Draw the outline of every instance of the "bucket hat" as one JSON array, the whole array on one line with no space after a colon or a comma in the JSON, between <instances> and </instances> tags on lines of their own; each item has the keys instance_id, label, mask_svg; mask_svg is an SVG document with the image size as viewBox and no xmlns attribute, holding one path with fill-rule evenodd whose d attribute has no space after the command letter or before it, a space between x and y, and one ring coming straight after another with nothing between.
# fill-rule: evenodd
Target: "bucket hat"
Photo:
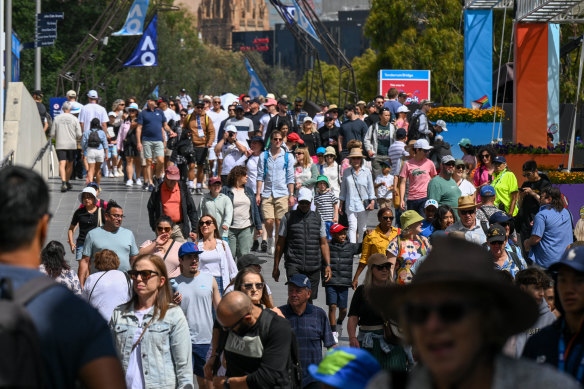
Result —
<instances>
[{"instance_id":1,"label":"bucket hat","mask_svg":"<svg viewBox=\"0 0 584 389\"><path fill-rule=\"evenodd\" d=\"M80 203L84 203L83 202L82 198L84 193L88 193L92 195L95 198L93 199L97 199L97 193L95 189L91 187L85 187L78 195L78 199Z\"/></svg>"},{"instance_id":2,"label":"bucket hat","mask_svg":"<svg viewBox=\"0 0 584 389\"><path fill-rule=\"evenodd\" d=\"M363 154L362 149L358 148L352 148L348 156L348 158L356 157L363 158L364 158Z\"/></svg>"},{"instance_id":3,"label":"bucket hat","mask_svg":"<svg viewBox=\"0 0 584 389\"><path fill-rule=\"evenodd\" d=\"M419 213L413 210L408 210L403 213L400 217L401 227L402 225L402 230L404 230L411 226L413 224L425 220L419 214Z\"/></svg>"}]
</instances>

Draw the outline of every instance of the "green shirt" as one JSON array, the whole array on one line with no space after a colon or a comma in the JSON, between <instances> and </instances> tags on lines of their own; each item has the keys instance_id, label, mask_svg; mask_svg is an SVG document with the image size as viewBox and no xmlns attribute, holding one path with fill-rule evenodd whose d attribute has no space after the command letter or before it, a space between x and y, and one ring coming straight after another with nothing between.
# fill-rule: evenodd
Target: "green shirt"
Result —
<instances>
[{"instance_id":1,"label":"green shirt","mask_svg":"<svg viewBox=\"0 0 584 389\"><path fill-rule=\"evenodd\" d=\"M506 169L499 174L494 173L492 184L490 184L494 187L496 194L495 206L503 204L505 208L505 212L509 213L513 192L518 192L518 187L517 180L515 176L512 172ZM517 203L512 216L516 216L518 212L518 208Z\"/></svg>"},{"instance_id":2,"label":"green shirt","mask_svg":"<svg viewBox=\"0 0 584 389\"><path fill-rule=\"evenodd\" d=\"M458 207L458 200L461 195L461 191L456 183L451 177L448 181L439 175L431 179L428 185L428 198L433 199L437 201L439 205L445 204L450 206L454 208Z\"/></svg>"}]
</instances>

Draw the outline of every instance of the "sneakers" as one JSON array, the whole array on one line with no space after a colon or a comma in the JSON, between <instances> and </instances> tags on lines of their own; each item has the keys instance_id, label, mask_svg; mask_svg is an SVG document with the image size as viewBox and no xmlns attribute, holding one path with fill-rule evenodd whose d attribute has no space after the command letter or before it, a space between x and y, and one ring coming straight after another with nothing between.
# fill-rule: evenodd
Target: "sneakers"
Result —
<instances>
[{"instance_id":1,"label":"sneakers","mask_svg":"<svg viewBox=\"0 0 584 389\"><path fill-rule=\"evenodd\" d=\"M342 329L342 324L338 324L337 322L337 328L338 338L339 340L342 336L343 328Z\"/></svg>"},{"instance_id":2,"label":"sneakers","mask_svg":"<svg viewBox=\"0 0 584 389\"><path fill-rule=\"evenodd\" d=\"M117 169L117 172L119 176L123 176L124 174L123 170L121 167Z\"/></svg>"},{"instance_id":3,"label":"sneakers","mask_svg":"<svg viewBox=\"0 0 584 389\"><path fill-rule=\"evenodd\" d=\"M202 195L203 193L203 192L202 188L199 187L195 189L195 194L198 195Z\"/></svg>"},{"instance_id":4,"label":"sneakers","mask_svg":"<svg viewBox=\"0 0 584 389\"><path fill-rule=\"evenodd\" d=\"M265 253L266 251L267 253L267 242L266 240L262 240L261 245L261 251Z\"/></svg>"},{"instance_id":5,"label":"sneakers","mask_svg":"<svg viewBox=\"0 0 584 389\"><path fill-rule=\"evenodd\" d=\"M252 243L251 251L257 252L255 251L257 251L259 246L259 242L258 240L254 240L253 245Z\"/></svg>"},{"instance_id":6,"label":"sneakers","mask_svg":"<svg viewBox=\"0 0 584 389\"><path fill-rule=\"evenodd\" d=\"M66 182L67 190L72 190L73 187L71 183L70 182Z\"/></svg>"},{"instance_id":7,"label":"sneakers","mask_svg":"<svg viewBox=\"0 0 584 389\"><path fill-rule=\"evenodd\" d=\"M66 182L63 182L61 186L61 192L67 192L68 188L67 187Z\"/></svg>"},{"instance_id":8,"label":"sneakers","mask_svg":"<svg viewBox=\"0 0 584 389\"><path fill-rule=\"evenodd\" d=\"M136 184L138 187L142 186L142 182L140 178L137 178L136 180Z\"/></svg>"},{"instance_id":9,"label":"sneakers","mask_svg":"<svg viewBox=\"0 0 584 389\"><path fill-rule=\"evenodd\" d=\"M332 332L332 335L336 344L340 343L339 342L339 337L340 337L338 332Z\"/></svg>"},{"instance_id":10,"label":"sneakers","mask_svg":"<svg viewBox=\"0 0 584 389\"><path fill-rule=\"evenodd\" d=\"M116 168L113 172L113 177L120 177L120 174L119 174L117 169Z\"/></svg>"},{"instance_id":11,"label":"sneakers","mask_svg":"<svg viewBox=\"0 0 584 389\"><path fill-rule=\"evenodd\" d=\"M128 179L130 180L127 180L125 185L129 187L132 187L133 186L133 182L132 179Z\"/></svg>"},{"instance_id":12,"label":"sneakers","mask_svg":"<svg viewBox=\"0 0 584 389\"><path fill-rule=\"evenodd\" d=\"M109 178L113 178L115 177L114 172L110 170L108 176Z\"/></svg>"},{"instance_id":13,"label":"sneakers","mask_svg":"<svg viewBox=\"0 0 584 389\"><path fill-rule=\"evenodd\" d=\"M148 189L148 183L146 182L144 182L142 186L142 189L145 191L149 190Z\"/></svg>"},{"instance_id":14,"label":"sneakers","mask_svg":"<svg viewBox=\"0 0 584 389\"><path fill-rule=\"evenodd\" d=\"M149 192L153 192L154 190L154 186L151 184L149 184L147 189Z\"/></svg>"}]
</instances>

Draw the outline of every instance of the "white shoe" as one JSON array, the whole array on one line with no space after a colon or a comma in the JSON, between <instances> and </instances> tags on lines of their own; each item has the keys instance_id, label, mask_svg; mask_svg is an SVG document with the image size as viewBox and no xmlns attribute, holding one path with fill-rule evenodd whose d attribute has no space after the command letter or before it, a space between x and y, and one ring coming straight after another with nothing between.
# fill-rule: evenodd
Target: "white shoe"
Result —
<instances>
[{"instance_id":1,"label":"white shoe","mask_svg":"<svg viewBox=\"0 0 584 389\"><path fill-rule=\"evenodd\" d=\"M119 177L124 175L119 174L118 170L117 169L113 171L115 172L113 173L114 177Z\"/></svg>"},{"instance_id":2,"label":"white shoe","mask_svg":"<svg viewBox=\"0 0 584 389\"><path fill-rule=\"evenodd\" d=\"M117 172L119 175L119 176L123 176L124 174L123 170L121 169L123 168L119 168L118 167Z\"/></svg>"},{"instance_id":3,"label":"white shoe","mask_svg":"<svg viewBox=\"0 0 584 389\"><path fill-rule=\"evenodd\" d=\"M272 238L268 238L267 243L267 254L270 255L274 255L274 248L275 250L274 243L274 239Z\"/></svg>"},{"instance_id":4,"label":"white shoe","mask_svg":"<svg viewBox=\"0 0 584 389\"><path fill-rule=\"evenodd\" d=\"M132 179L129 179L128 182L127 180L125 185L129 187L133 186L133 182Z\"/></svg>"},{"instance_id":5,"label":"white shoe","mask_svg":"<svg viewBox=\"0 0 584 389\"><path fill-rule=\"evenodd\" d=\"M138 186L142 186L142 182L140 178L137 178L136 181L136 185Z\"/></svg>"},{"instance_id":6,"label":"white shoe","mask_svg":"<svg viewBox=\"0 0 584 389\"><path fill-rule=\"evenodd\" d=\"M113 171L110 171L108 175L108 177L113 178L115 177Z\"/></svg>"},{"instance_id":7,"label":"white shoe","mask_svg":"<svg viewBox=\"0 0 584 389\"><path fill-rule=\"evenodd\" d=\"M336 344L340 343L339 342L339 337L340 337L338 332L332 332L332 335Z\"/></svg>"}]
</instances>

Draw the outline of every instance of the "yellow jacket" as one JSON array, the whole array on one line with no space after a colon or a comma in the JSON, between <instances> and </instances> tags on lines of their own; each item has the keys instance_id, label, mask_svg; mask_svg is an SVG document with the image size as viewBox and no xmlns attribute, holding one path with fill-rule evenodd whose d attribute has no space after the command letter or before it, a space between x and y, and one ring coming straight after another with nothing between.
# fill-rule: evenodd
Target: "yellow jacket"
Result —
<instances>
[{"instance_id":1,"label":"yellow jacket","mask_svg":"<svg viewBox=\"0 0 584 389\"><path fill-rule=\"evenodd\" d=\"M400 229L395 227L391 227L391 231L388 237L381 230L378 225L375 230L369 234L365 236L363 241L362 252L360 263L367 264L367 260L370 255L377 253L381 253L385 255L388 246L391 240L393 239L401 233Z\"/></svg>"}]
</instances>

